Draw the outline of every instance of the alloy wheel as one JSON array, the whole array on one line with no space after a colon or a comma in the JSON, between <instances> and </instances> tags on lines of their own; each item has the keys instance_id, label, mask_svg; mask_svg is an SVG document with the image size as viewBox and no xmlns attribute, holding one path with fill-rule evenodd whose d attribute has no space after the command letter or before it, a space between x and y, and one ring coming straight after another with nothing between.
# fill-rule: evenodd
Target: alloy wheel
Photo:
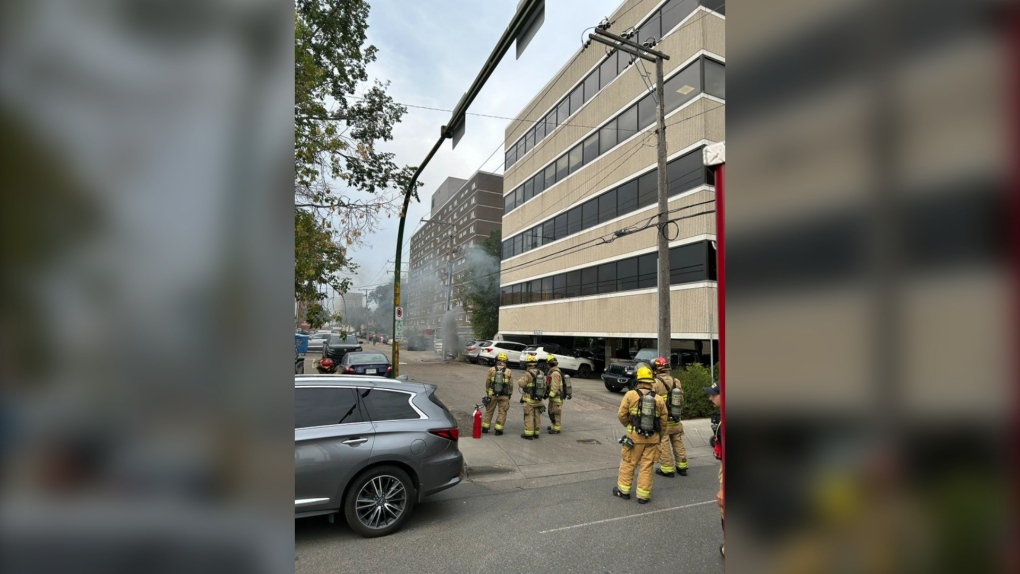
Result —
<instances>
[{"instance_id":1,"label":"alloy wheel","mask_svg":"<svg viewBox=\"0 0 1020 574\"><path fill-rule=\"evenodd\" d=\"M372 478L362 488L356 500L356 510L359 521L368 528L375 529L381 529L391 525L401 517L407 505L407 493L405 488L398 478L388 475L381 475Z\"/></svg>"}]
</instances>

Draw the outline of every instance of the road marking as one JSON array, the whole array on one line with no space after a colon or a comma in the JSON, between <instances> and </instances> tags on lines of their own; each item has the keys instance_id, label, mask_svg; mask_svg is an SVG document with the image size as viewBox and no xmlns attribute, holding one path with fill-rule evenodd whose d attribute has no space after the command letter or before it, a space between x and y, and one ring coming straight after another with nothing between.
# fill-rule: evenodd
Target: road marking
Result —
<instances>
[{"instance_id":1,"label":"road marking","mask_svg":"<svg viewBox=\"0 0 1020 574\"><path fill-rule=\"evenodd\" d=\"M709 504L716 503L715 499L681 506L657 510L625 516L606 519L558 528L542 531L538 534L544 534L573 529L593 525L611 522L619 520L642 517L654 514L688 508Z\"/></svg>"}]
</instances>

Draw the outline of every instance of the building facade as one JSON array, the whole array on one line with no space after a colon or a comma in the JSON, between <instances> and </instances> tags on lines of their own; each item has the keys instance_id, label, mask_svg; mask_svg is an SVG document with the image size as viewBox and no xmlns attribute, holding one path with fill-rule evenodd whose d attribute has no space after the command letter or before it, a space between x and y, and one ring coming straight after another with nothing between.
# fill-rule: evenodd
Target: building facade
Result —
<instances>
[{"instance_id":1,"label":"building facade","mask_svg":"<svg viewBox=\"0 0 1020 574\"><path fill-rule=\"evenodd\" d=\"M615 358L641 347L654 347L657 329L657 178L655 66L595 42L575 54L506 129L500 309L500 336L526 342L553 342L571 347L586 339ZM714 186L712 172L703 165L703 147L725 139L725 16L722 2L699 0L627 0L609 17L611 33L631 35L638 42L655 39L655 49L671 57L664 62L670 257L672 356L708 362L715 335L716 297Z\"/></svg>"},{"instance_id":2,"label":"building facade","mask_svg":"<svg viewBox=\"0 0 1020 574\"><path fill-rule=\"evenodd\" d=\"M478 171L467 180L449 177L432 195L430 216L411 237L408 281L402 294L406 309L405 329L412 329L431 335L435 329L441 327L449 305L455 315L459 332L463 335L471 335L470 319L463 310L456 296L456 277L468 264L472 248L477 247L493 232L500 233L503 204L502 198L503 178L496 174ZM452 289L447 275L452 275L454 280Z\"/></svg>"}]
</instances>

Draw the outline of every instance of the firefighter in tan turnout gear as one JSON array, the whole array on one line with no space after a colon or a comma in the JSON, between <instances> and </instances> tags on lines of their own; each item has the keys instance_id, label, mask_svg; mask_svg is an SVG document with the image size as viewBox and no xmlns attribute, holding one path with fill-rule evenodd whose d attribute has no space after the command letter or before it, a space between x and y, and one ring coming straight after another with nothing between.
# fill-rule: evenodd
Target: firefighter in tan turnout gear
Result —
<instances>
[{"instance_id":1,"label":"firefighter in tan turnout gear","mask_svg":"<svg viewBox=\"0 0 1020 574\"><path fill-rule=\"evenodd\" d=\"M511 370L507 368L507 355L502 352L497 355L495 366L489 369L485 384L486 395L483 401L486 409L482 425L482 433L488 433L493 416L498 407L498 414L496 418L494 434L497 436L502 435L510 403L510 398L512 394L513 378Z\"/></svg>"},{"instance_id":2,"label":"firefighter in tan turnout gear","mask_svg":"<svg viewBox=\"0 0 1020 574\"><path fill-rule=\"evenodd\" d=\"M547 356L546 363L548 367L547 375L549 387L549 397L548 412L551 424L548 428L550 434L559 434L562 430L562 406L564 399L572 399L569 376L562 373L558 366L558 360L555 356L551 354Z\"/></svg>"},{"instance_id":3,"label":"firefighter in tan turnout gear","mask_svg":"<svg viewBox=\"0 0 1020 574\"><path fill-rule=\"evenodd\" d=\"M540 439L541 412L545 409L543 402L548 396L547 376L537 367L537 358L533 355L529 355L526 359L526 372L518 379L518 385L522 392L521 402L524 406L524 415L525 427L521 437L528 440Z\"/></svg>"},{"instance_id":4,"label":"firefighter in tan turnout gear","mask_svg":"<svg viewBox=\"0 0 1020 574\"><path fill-rule=\"evenodd\" d=\"M660 468L655 471L657 475L668 477L675 477L677 473L686 477L688 466L686 452L683 440L683 428L680 418L683 405L683 394L680 382L671 376L669 360L663 357L659 357L652 362L656 371L655 380L653 387L657 395L661 397L666 405L668 414L668 420L664 433L660 433L659 460Z\"/></svg>"},{"instance_id":5,"label":"firefighter in tan turnout gear","mask_svg":"<svg viewBox=\"0 0 1020 574\"><path fill-rule=\"evenodd\" d=\"M613 495L625 499L630 499L635 470L639 469L636 493L639 503L644 504L650 500L654 476L653 469L655 461L658 457L658 447L660 440L660 433L667 427L668 415L665 403L653 390L654 378L652 371L647 365L640 365L636 373L637 383L635 389L628 391L621 402L618 412L619 422L626 427L627 433L620 441L623 446L617 486L613 488Z\"/></svg>"}]
</instances>

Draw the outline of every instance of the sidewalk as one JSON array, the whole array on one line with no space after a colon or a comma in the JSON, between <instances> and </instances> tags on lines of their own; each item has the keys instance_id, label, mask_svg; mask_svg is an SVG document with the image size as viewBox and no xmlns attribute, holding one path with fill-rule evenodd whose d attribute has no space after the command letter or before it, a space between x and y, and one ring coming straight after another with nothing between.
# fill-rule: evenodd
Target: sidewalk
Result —
<instances>
[{"instance_id":1,"label":"sidewalk","mask_svg":"<svg viewBox=\"0 0 1020 574\"><path fill-rule=\"evenodd\" d=\"M469 435L462 435L458 445L465 458L468 478L472 482L489 484L504 481L559 477L567 478L567 475L616 472L620 462L620 447L616 441L624 434L624 429L617 424L603 428L584 430L564 430L562 434L550 435L544 429L540 440L522 440L517 433L497 437L492 434L483 434L481 439L474 439ZM684 421L684 436L688 462L691 468L718 465L708 441L711 435L710 419L705 418ZM577 477L581 480L588 477Z\"/></svg>"}]
</instances>

